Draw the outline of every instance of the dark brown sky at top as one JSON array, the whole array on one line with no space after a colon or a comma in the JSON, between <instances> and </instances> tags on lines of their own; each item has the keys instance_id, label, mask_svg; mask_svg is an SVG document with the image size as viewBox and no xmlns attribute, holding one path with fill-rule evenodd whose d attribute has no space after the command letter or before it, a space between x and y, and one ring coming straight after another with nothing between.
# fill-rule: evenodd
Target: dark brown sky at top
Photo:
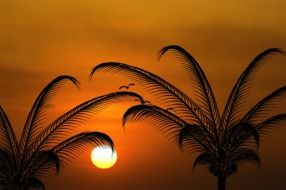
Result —
<instances>
[{"instance_id":1,"label":"dark brown sky at top","mask_svg":"<svg viewBox=\"0 0 286 190\"><path fill-rule=\"evenodd\" d=\"M6 111L18 135L28 112L34 100L42 88L57 75L68 74L77 77L81 83L81 90L77 91L70 86L64 87L57 97L53 100L54 108L50 110L50 119L83 101L95 96L114 91L121 85L130 81L121 77L101 73L93 77L92 83L88 81L88 75L92 67L104 61L120 61L145 68L165 78L187 92L192 92L191 85L187 79L187 74L176 59L168 55L158 62L156 53L165 45L178 44L187 49L200 63L213 87L221 109L233 84L239 75L255 55L267 48L274 47L286 49L286 0L243 0L239 1L205 0L196 1L186 0L127 0L123 1L105 0L0 0L0 103ZM81 189L85 190L94 189L102 190L109 189L117 190L182 189L209 190L214 189L215 180L205 168L191 169L194 156L180 152L174 143L156 129L140 124L129 124L125 132L120 125L120 119L125 108L118 104L107 109L78 130L98 130L108 133L115 141L118 154L118 163L111 170L99 170L92 165L89 158L91 149L85 152L69 166L63 169L59 176L45 180L48 189ZM259 151L262 159L262 166L258 169L253 165L243 165L237 174L229 178L228 186L234 190L285 189L286 153L286 129L282 127L270 137L264 139ZM286 57L278 56L269 61L269 64L260 70L245 108L285 83ZM285 111L285 100L275 112ZM148 92L141 94L155 101ZM134 90L143 91L137 85Z\"/></svg>"}]
</instances>

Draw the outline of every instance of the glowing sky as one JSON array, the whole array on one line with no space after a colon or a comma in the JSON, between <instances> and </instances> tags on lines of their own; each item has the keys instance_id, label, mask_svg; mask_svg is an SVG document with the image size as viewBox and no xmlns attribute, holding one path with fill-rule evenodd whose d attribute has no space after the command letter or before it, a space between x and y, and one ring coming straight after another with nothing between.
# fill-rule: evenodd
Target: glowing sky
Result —
<instances>
[{"instance_id":1,"label":"glowing sky","mask_svg":"<svg viewBox=\"0 0 286 190\"><path fill-rule=\"evenodd\" d=\"M6 111L18 135L28 112L34 100L42 88L57 75L68 74L77 77L81 83L81 90L77 91L69 86L65 87L53 101L54 107L50 112L50 119L83 101L99 95L117 90L119 86L130 81L121 77L104 74L95 75L91 83L88 78L91 68L104 61L119 61L142 67L164 77L188 93L191 84L187 82L187 75L175 59L168 55L158 62L157 53L164 45L179 44L189 51L200 63L213 87L220 106L223 105L230 89L238 76L255 55L267 48L274 47L286 49L286 0L280 0L224 0L126 0L120 1L108 0L0 0L0 103ZM127 126L125 133L121 126L120 120L125 108L118 104L100 113L78 130L97 130L108 133L115 141L119 160L111 170L100 170L94 167L89 159L91 150L85 152L69 166L63 169L59 176L46 179L47 189L120 190L182 189L209 190L214 189L216 181L203 167L192 171L192 162L195 156L180 152L174 143L156 129L139 124ZM263 141L260 151L262 162L260 169L247 165L242 166L237 174L229 178L228 185L234 190L285 189L286 153L286 126ZM258 74L255 86L250 94L250 104L282 85L286 83L285 73L286 67L286 57L277 56ZM285 111L285 100L276 111ZM147 92L142 95L152 99ZM137 86L133 89L141 91Z\"/></svg>"}]
</instances>

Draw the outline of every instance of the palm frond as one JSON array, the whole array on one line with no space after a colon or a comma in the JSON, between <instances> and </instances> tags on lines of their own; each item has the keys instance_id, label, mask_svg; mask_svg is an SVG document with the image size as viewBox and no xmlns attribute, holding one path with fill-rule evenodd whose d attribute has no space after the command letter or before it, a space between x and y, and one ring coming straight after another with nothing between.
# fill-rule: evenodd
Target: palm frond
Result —
<instances>
[{"instance_id":1,"label":"palm frond","mask_svg":"<svg viewBox=\"0 0 286 190\"><path fill-rule=\"evenodd\" d=\"M262 118L265 117L266 113L273 107L275 106L278 101L282 98L286 96L286 86L284 86L274 91L270 94L261 100L253 107L248 111L242 119L244 121L255 124L256 123Z\"/></svg>"},{"instance_id":2,"label":"palm frond","mask_svg":"<svg viewBox=\"0 0 286 190\"><path fill-rule=\"evenodd\" d=\"M166 110L154 105L147 105L141 104L143 105L136 105L129 108L124 114L122 119L122 123L125 128L126 122L139 121L147 121L149 125L153 125L157 127L163 131L172 133L178 131L182 126L187 124L187 122L182 119L178 117L174 114Z\"/></svg>"},{"instance_id":3,"label":"palm frond","mask_svg":"<svg viewBox=\"0 0 286 190\"><path fill-rule=\"evenodd\" d=\"M226 128L233 125L233 124L238 118L239 114L241 110L242 104L246 95L247 91L249 88L252 82L259 67L262 66L265 60L272 55L277 54L282 52L280 49L276 48L272 48L264 51L254 58L254 59L243 72L240 76L233 88L228 99L224 110L222 116L221 121L221 125L219 125L223 128Z\"/></svg>"},{"instance_id":4,"label":"palm frond","mask_svg":"<svg viewBox=\"0 0 286 190\"><path fill-rule=\"evenodd\" d=\"M23 159L26 155L25 154L25 150L28 145L29 141L33 138L34 138L38 131L39 126L45 112L48 106L48 102L53 96L56 92L59 87L65 83L63 82L69 81L71 82L78 87L78 82L75 78L70 76L63 75L56 78L49 83L41 92L37 98L31 110L28 115L26 122L22 131L22 134L20 140L20 150L23 155Z\"/></svg>"},{"instance_id":5,"label":"palm frond","mask_svg":"<svg viewBox=\"0 0 286 190\"><path fill-rule=\"evenodd\" d=\"M227 130L224 141L224 145L232 149L239 146L248 138L244 138L246 137L253 137L258 148L260 141L258 130L254 126L249 123L245 122L241 122Z\"/></svg>"},{"instance_id":6,"label":"palm frond","mask_svg":"<svg viewBox=\"0 0 286 190\"><path fill-rule=\"evenodd\" d=\"M183 65L189 72L190 77L197 92L198 97L200 97L200 99L203 109L210 119L212 120L214 129L212 130L216 130L215 126L218 126L220 117L219 114L219 110L214 96L213 91L209 83L205 74L198 63L194 58L193 56L189 54L186 50L179 46L175 45L170 45L170 46L163 47L159 53L159 57L163 56L167 51L171 51L175 53L176 56L180 58L183 62L182 63Z\"/></svg>"},{"instance_id":7,"label":"palm frond","mask_svg":"<svg viewBox=\"0 0 286 190\"><path fill-rule=\"evenodd\" d=\"M94 146L100 146L107 145L113 149L114 148L114 144L111 138L107 135L103 133L99 132L85 132L78 134L69 138L52 148L51 150L55 152L59 157L63 163L64 163L68 162L70 158L73 158L77 156L80 151L82 151L87 148Z\"/></svg>"},{"instance_id":8,"label":"palm frond","mask_svg":"<svg viewBox=\"0 0 286 190\"><path fill-rule=\"evenodd\" d=\"M139 95L135 93L131 92L127 92L121 91L123 92L118 92L112 93L94 98L83 103L77 106L64 114L57 119L53 122L41 133L39 135L36 140L31 142L29 149L32 152L36 152L43 149L47 148L54 143L66 135L67 132L72 129L76 126L78 126L85 121L90 114L94 114L110 105L114 103L119 102L130 100L138 100L142 102L143 98Z\"/></svg>"},{"instance_id":9,"label":"palm frond","mask_svg":"<svg viewBox=\"0 0 286 190\"><path fill-rule=\"evenodd\" d=\"M177 142L181 150L184 150L191 151L195 150L195 152L210 151L214 149L214 148L211 142L209 142L209 140L206 134L205 135L200 127L200 126L195 125L187 124L180 130L177 136Z\"/></svg>"},{"instance_id":10,"label":"palm frond","mask_svg":"<svg viewBox=\"0 0 286 190\"><path fill-rule=\"evenodd\" d=\"M137 105L130 108L124 113L122 121L124 127L127 121L144 121L148 122L148 125L151 125L158 128L163 132L167 132L170 137L176 141L177 141L178 136L183 128L183 127L188 125L188 123L179 117L172 113L166 110L154 105ZM196 135L193 139L197 140L195 141L197 142L192 142L192 148L197 148L202 146L207 148L210 143L209 141L205 142L207 138L201 138L197 136ZM204 135L208 135L207 131L204 127L205 131Z\"/></svg>"},{"instance_id":11,"label":"palm frond","mask_svg":"<svg viewBox=\"0 0 286 190\"><path fill-rule=\"evenodd\" d=\"M148 123L150 126L158 128L161 132L166 133L168 137L169 136L171 140L175 140L177 132L180 130L183 125L188 124L184 120L178 117L174 114L166 110L154 105L137 105L130 107L124 114L122 118L122 123L124 128L127 122L133 122L139 121Z\"/></svg>"},{"instance_id":12,"label":"palm frond","mask_svg":"<svg viewBox=\"0 0 286 190\"><path fill-rule=\"evenodd\" d=\"M0 107L0 147L8 152L9 152L12 157L11 159L16 163L16 160L18 156L19 150L19 146L14 132L12 128L8 118L1 106Z\"/></svg>"},{"instance_id":13,"label":"palm frond","mask_svg":"<svg viewBox=\"0 0 286 190\"><path fill-rule=\"evenodd\" d=\"M148 91L157 96L169 107L176 107L177 114L181 117L186 120L190 120L205 126L210 126L210 121L205 114L196 103L185 94L177 88L168 82L158 76L154 75L154 74L140 68L122 63L114 62L107 62L98 65L94 67L90 75L91 78L95 72L102 71L106 71L112 73L117 73L122 74L129 77L133 80L138 84L145 86Z\"/></svg>"},{"instance_id":14,"label":"palm frond","mask_svg":"<svg viewBox=\"0 0 286 190\"><path fill-rule=\"evenodd\" d=\"M32 187L32 189L45 190L45 186L43 182L39 179L34 177L30 177L26 179L25 180L23 186L23 188L21 189L26 190L30 190Z\"/></svg>"},{"instance_id":15,"label":"palm frond","mask_svg":"<svg viewBox=\"0 0 286 190\"><path fill-rule=\"evenodd\" d=\"M257 130L261 133L271 132L275 130L283 125L286 125L286 113L282 113L271 117L263 121L255 126Z\"/></svg>"},{"instance_id":16,"label":"palm frond","mask_svg":"<svg viewBox=\"0 0 286 190\"><path fill-rule=\"evenodd\" d=\"M38 151L29 163L25 163L26 173L27 176L34 176L38 177L49 176L56 174L60 171L61 166L61 162L59 158L55 152L50 150L46 150L46 151Z\"/></svg>"},{"instance_id":17,"label":"palm frond","mask_svg":"<svg viewBox=\"0 0 286 190\"><path fill-rule=\"evenodd\" d=\"M258 155L257 156L257 152L251 149L247 148L240 148L235 152L234 153L231 157L231 162L238 163L243 161L244 162L254 162L258 164L259 166L260 162L260 159Z\"/></svg>"},{"instance_id":18,"label":"palm frond","mask_svg":"<svg viewBox=\"0 0 286 190\"><path fill-rule=\"evenodd\" d=\"M215 159L214 155L209 152L205 152L200 154L199 154L193 163L193 170L196 166L201 165L212 165L214 163Z\"/></svg>"}]
</instances>

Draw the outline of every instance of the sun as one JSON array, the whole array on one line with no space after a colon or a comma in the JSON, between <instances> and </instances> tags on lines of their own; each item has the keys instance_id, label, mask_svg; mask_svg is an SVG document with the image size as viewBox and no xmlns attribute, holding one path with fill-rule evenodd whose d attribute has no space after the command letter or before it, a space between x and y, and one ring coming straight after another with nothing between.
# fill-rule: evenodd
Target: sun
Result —
<instances>
[{"instance_id":1,"label":"sun","mask_svg":"<svg viewBox=\"0 0 286 190\"><path fill-rule=\"evenodd\" d=\"M117 160L117 155L116 151L112 152L112 149L108 146L99 146L95 148L94 148L91 154L91 160L94 165L98 168L103 169L107 169L113 167Z\"/></svg>"}]
</instances>

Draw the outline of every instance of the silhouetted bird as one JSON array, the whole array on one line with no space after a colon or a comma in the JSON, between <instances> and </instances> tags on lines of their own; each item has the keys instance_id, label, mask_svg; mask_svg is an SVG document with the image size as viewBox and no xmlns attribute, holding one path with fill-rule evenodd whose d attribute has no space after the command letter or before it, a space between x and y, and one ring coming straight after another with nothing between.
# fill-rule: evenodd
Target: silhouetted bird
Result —
<instances>
[{"instance_id":1,"label":"silhouetted bird","mask_svg":"<svg viewBox=\"0 0 286 190\"><path fill-rule=\"evenodd\" d=\"M129 89L130 86L134 86L136 84L133 83L131 83L127 85L123 85L119 87L119 90L125 88L125 89Z\"/></svg>"}]
</instances>

